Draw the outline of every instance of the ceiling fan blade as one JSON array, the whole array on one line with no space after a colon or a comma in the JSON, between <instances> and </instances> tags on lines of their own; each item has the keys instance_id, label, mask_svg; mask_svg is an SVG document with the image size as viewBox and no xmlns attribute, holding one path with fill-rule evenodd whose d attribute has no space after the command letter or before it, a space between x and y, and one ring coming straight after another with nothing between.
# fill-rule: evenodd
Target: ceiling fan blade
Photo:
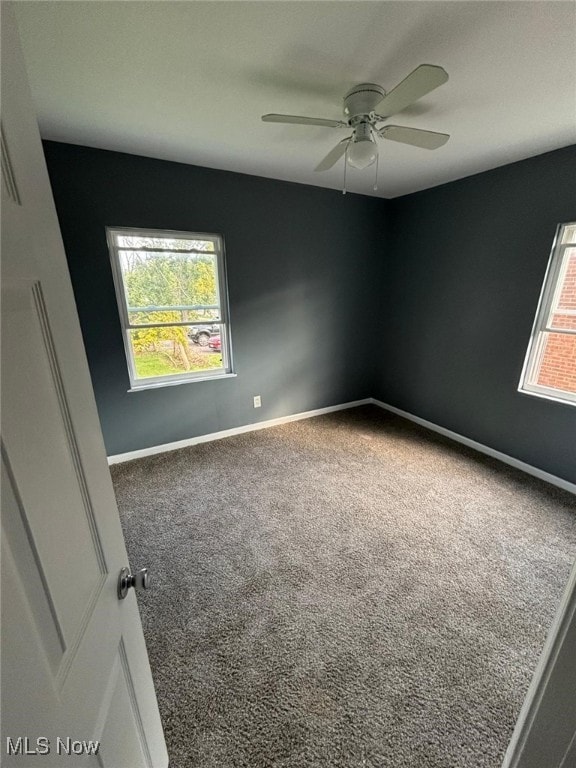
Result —
<instances>
[{"instance_id":1,"label":"ceiling fan blade","mask_svg":"<svg viewBox=\"0 0 576 768\"><path fill-rule=\"evenodd\" d=\"M317 126L338 127L345 126L348 124L342 121L300 116L277 114L267 114L262 116L262 121L267 122L272 122L290 124L319 125Z\"/></svg>"},{"instance_id":2,"label":"ceiling fan blade","mask_svg":"<svg viewBox=\"0 0 576 768\"><path fill-rule=\"evenodd\" d=\"M348 137L337 144L314 169L316 172L328 170L334 166L341 156L345 154L347 147L351 137Z\"/></svg>"},{"instance_id":3,"label":"ceiling fan blade","mask_svg":"<svg viewBox=\"0 0 576 768\"><path fill-rule=\"evenodd\" d=\"M448 80L448 74L442 67L434 65L424 64L418 67L385 96L376 106L374 111L379 115L386 117L393 115L401 111L414 102L441 85Z\"/></svg>"},{"instance_id":4,"label":"ceiling fan blade","mask_svg":"<svg viewBox=\"0 0 576 768\"><path fill-rule=\"evenodd\" d=\"M427 149L436 149L444 145L450 137L450 135L436 132L402 126L388 125L377 131L382 138Z\"/></svg>"}]
</instances>

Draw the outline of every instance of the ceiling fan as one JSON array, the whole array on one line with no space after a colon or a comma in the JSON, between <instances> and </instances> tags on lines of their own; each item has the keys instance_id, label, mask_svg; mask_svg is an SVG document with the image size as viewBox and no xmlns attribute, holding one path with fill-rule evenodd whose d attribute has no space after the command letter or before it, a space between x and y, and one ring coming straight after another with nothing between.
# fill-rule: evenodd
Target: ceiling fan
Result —
<instances>
[{"instance_id":1,"label":"ceiling fan","mask_svg":"<svg viewBox=\"0 0 576 768\"><path fill-rule=\"evenodd\" d=\"M325 126L337 128L348 127L352 129L352 134L338 143L316 167L314 171L324 171L332 168L342 155L346 155L347 163L358 169L366 168L378 160L377 137L429 149L436 149L444 145L449 139L449 134L395 125L378 125L447 81L448 74L442 67L423 63L414 70L392 90L387 93L379 84L363 83L353 87L344 97L343 109L345 120L337 120L281 114L267 114L262 116L262 121L269 122Z\"/></svg>"}]
</instances>

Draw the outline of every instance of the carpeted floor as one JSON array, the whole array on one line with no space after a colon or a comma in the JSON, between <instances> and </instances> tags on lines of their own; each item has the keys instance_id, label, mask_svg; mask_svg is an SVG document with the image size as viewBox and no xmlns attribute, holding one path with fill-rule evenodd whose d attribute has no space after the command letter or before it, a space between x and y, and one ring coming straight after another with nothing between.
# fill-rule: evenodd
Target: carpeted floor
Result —
<instances>
[{"instance_id":1,"label":"carpeted floor","mask_svg":"<svg viewBox=\"0 0 576 768\"><path fill-rule=\"evenodd\" d=\"M111 467L132 566L151 568L152 589L138 599L173 768L498 768L576 553L576 498L373 407L366 406Z\"/></svg>"}]
</instances>

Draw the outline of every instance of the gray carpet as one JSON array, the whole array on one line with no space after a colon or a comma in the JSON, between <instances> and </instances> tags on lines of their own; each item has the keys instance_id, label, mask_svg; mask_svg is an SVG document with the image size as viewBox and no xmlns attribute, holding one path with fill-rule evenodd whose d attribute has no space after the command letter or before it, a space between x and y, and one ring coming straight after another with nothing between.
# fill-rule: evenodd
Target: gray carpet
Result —
<instances>
[{"instance_id":1,"label":"gray carpet","mask_svg":"<svg viewBox=\"0 0 576 768\"><path fill-rule=\"evenodd\" d=\"M498 768L576 553L576 499L570 495L374 408L370 405L111 467L132 566L151 568L153 589L139 600L172 768Z\"/></svg>"}]
</instances>

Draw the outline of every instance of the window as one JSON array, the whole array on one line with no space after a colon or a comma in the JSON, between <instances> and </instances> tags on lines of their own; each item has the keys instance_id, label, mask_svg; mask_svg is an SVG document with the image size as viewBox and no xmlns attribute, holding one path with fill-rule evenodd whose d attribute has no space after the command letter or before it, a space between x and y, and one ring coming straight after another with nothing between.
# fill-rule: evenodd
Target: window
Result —
<instances>
[{"instance_id":1,"label":"window","mask_svg":"<svg viewBox=\"0 0 576 768\"><path fill-rule=\"evenodd\" d=\"M520 384L520 390L534 395L576 404L576 223L559 225L546 275Z\"/></svg>"},{"instance_id":2,"label":"window","mask_svg":"<svg viewBox=\"0 0 576 768\"><path fill-rule=\"evenodd\" d=\"M132 390L232 375L232 367L225 269L222 237L217 235L167 231L135 230L108 228L107 234Z\"/></svg>"}]
</instances>

